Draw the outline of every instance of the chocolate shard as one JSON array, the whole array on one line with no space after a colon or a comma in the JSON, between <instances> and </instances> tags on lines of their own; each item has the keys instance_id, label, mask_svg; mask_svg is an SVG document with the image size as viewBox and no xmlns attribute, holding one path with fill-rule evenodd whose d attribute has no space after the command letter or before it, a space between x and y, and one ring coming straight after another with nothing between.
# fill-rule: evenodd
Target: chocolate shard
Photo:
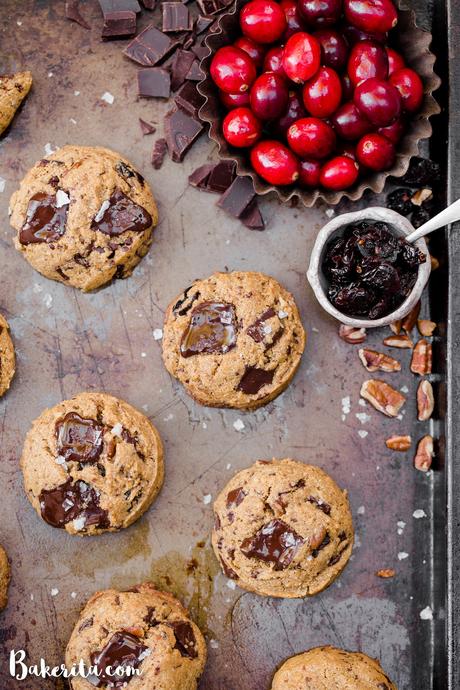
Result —
<instances>
[{"instance_id":1,"label":"chocolate shard","mask_svg":"<svg viewBox=\"0 0 460 690\"><path fill-rule=\"evenodd\" d=\"M217 205L231 215L237 218L241 217L255 197L255 193L252 178L237 176L218 201Z\"/></svg>"},{"instance_id":2,"label":"chocolate shard","mask_svg":"<svg viewBox=\"0 0 460 690\"><path fill-rule=\"evenodd\" d=\"M169 153L173 161L177 162L181 162L188 151L204 130L204 126L187 113L180 109L169 111L164 120L164 127Z\"/></svg>"},{"instance_id":3,"label":"chocolate shard","mask_svg":"<svg viewBox=\"0 0 460 690\"><path fill-rule=\"evenodd\" d=\"M243 375L237 387L238 390L248 395L255 395L266 385L271 384L273 380L275 371L273 370L269 371L259 368L251 366L247 366Z\"/></svg>"},{"instance_id":4,"label":"chocolate shard","mask_svg":"<svg viewBox=\"0 0 460 690\"><path fill-rule=\"evenodd\" d=\"M202 16L204 15L199 15L196 21L195 26L195 30L197 35L199 35L205 31L212 25L214 20L210 17Z\"/></svg>"},{"instance_id":5,"label":"chocolate shard","mask_svg":"<svg viewBox=\"0 0 460 690\"><path fill-rule=\"evenodd\" d=\"M210 52L210 50L208 47L201 43L194 45L192 49L199 61L200 61L204 58L207 57Z\"/></svg>"},{"instance_id":6,"label":"chocolate shard","mask_svg":"<svg viewBox=\"0 0 460 690\"><path fill-rule=\"evenodd\" d=\"M128 231L142 232L151 226L153 220L147 210L133 201L119 189L115 189L109 199L104 202L96 215L93 219L91 225L91 229L101 232L110 236L118 236Z\"/></svg>"},{"instance_id":7,"label":"chocolate shard","mask_svg":"<svg viewBox=\"0 0 460 690\"><path fill-rule=\"evenodd\" d=\"M160 169L163 163L165 155L167 151L167 144L166 139L160 137L155 143L153 147L151 159L151 163L156 170Z\"/></svg>"},{"instance_id":8,"label":"chocolate shard","mask_svg":"<svg viewBox=\"0 0 460 690\"><path fill-rule=\"evenodd\" d=\"M190 81L186 81L182 86L175 96L174 101L179 107L195 117L198 115L199 110L205 101L204 97L199 94L195 84Z\"/></svg>"},{"instance_id":9,"label":"chocolate shard","mask_svg":"<svg viewBox=\"0 0 460 690\"><path fill-rule=\"evenodd\" d=\"M77 23L84 28L90 30L91 26L89 25L81 14L80 9L80 0L66 0L65 5L65 14L66 18Z\"/></svg>"},{"instance_id":10,"label":"chocolate shard","mask_svg":"<svg viewBox=\"0 0 460 690\"><path fill-rule=\"evenodd\" d=\"M274 570L284 570L291 564L296 554L305 541L298 533L282 520L274 519L260 528L254 535L243 540L240 547L243 554L249 558L255 558L274 565Z\"/></svg>"},{"instance_id":11,"label":"chocolate shard","mask_svg":"<svg viewBox=\"0 0 460 690\"><path fill-rule=\"evenodd\" d=\"M152 124L140 118L139 117L139 122L143 136L147 135L152 134L156 132L156 127Z\"/></svg>"},{"instance_id":12,"label":"chocolate shard","mask_svg":"<svg viewBox=\"0 0 460 690\"><path fill-rule=\"evenodd\" d=\"M171 67L171 87L174 92L184 83L191 66L195 59L195 55L190 51L180 49L175 52Z\"/></svg>"},{"instance_id":13,"label":"chocolate shard","mask_svg":"<svg viewBox=\"0 0 460 690\"><path fill-rule=\"evenodd\" d=\"M138 82L138 95L142 97L153 98L169 98L170 94L171 82L170 74L166 69L158 67L154 67L152 68L139 70L137 74Z\"/></svg>"},{"instance_id":14,"label":"chocolate shard","mask_svg":"<svg viewBox=\"0 0 460 690\"><path fill-rule=\"evenodd\" d=\"M102 38L105 39L116 38L135 35L137 27L137 21L136 12L129 10L123 11L113 11L104 14L104 22L102 30Z\"/></svg>"},{"instance_id":15,"label":"chocolate shard","mask_svg":"<svg viewBox=\"0 0 460 690\"><path fill-rule=\"evenodd\" d=\"M202 71L200 67L200 63L198 60L194 60L186 76L187 80L194 81L202 81L205 75L203 71Z\"/></svg>"},{"instance_id":16,"label":"chocolate shard","mask_svg":"<svg viewBox=\"0 0 460 690\"><path fill-rule=\"evenodd\" d=\"M242 214L241 219L242 223L251 230L261 231L265 229L265 223L260 211L257 201L255 198L248 206L244 213Z\"/></svg>"},{"instance_id":17,"label":"chocolate shard","mask_svg":"<svg viewBox=\"0 0 460 690\"><path fill-rule=\"evenodd\" d=\"M173 50L177 47L177 43L163 33L151 24L138 35L131 42L124 50L123 53L132 60L146 67L154 66L173 52Z\"/></svg>"},{"instance_id":18,"label":"chocolate shard","mask_svg":"<svg viewBox=\"0 0 460 690\"><path fill-rule=\"evenodd\" d=\"M207 185L211 171L215 168L216 164L211 163L209 164L205 164L201 166L191 173L188 179L190 185L199 189L203 189L207 191Z\"/></svg>"},{"instance_id":19,"label":"chocolate shard","mask_svg":"<svg viewBox=\"0 0 460 690\"><path fill-rule=\"evenodd\" d=\"M235 171L236 165L233 160L223 160L218 163L211 172L208 182L208 191L220 193L225 192L232 183L235 178Z\"/></svg>"},{"instance_id":20,"label":"chocolate shard","mask_svg":"<svg viewBox=\"0 0 460 690\"><path fill-rule=\"evenodd\" d=\"M91 664L98 667L98 675L95 679L95 687L119 688L127 686L130 680L133 676L133 669L137 669L140 665L148 649L142 642L140 638L130 632L123 630L114 633L102 650L98 651L92 652L90 656ZM112 669L117 671L117 676L112 673Z\"/></svg>"},{"instance_id":21,"label":"chocolate shard","mask_svg":"<svg viewBox=\"0 0 460 690\"><path fill-rule=\"evenodd\" d=\"M270 307L257 319L247 328L246 332L254 341L258 343L263 341L266 335L264 323L277 315L273 307Z\"/></svg>"},{"instance_id":22,"label":"chocolate shard","mask_svg":"<svg viewBox=\"0 0 460 690\"><path fill-rule=\"evenodd\" d=\"M165 33L170 32L174 33L186 31L192 31L193 27L193 20L187 7L181 2L172 2L166 1L162 3L162 29Z\"/></svg>"},{"instance_id":23,"label":"chocolate shard","mask_svg":"<svg viewBox=\"0 0 460 690\"><path fill-rule=\"evenodd\" d=\"M227 509L238 507L243 501L247 494L242 487L237 487L237 488L229 492L226 499L226 505Z\"/></svg>"},{"instance_id":24,"label":"chocolate shard","mask_svg":"<svg viewBox=\"0 0 460 690\"><path fill-rule=\"evenodd\" d=\"M191 624L187 621L175 621L166 623L173 629L176 641L175 647L180 653L182 657L193 659L197 658L198 654L195 635Z\"/></svg>"}]
</instances>

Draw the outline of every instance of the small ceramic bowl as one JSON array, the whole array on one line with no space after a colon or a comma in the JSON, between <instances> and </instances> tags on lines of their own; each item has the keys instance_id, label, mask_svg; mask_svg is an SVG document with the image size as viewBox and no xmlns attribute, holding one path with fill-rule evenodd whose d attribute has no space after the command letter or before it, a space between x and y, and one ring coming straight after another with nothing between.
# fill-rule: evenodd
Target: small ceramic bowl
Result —
<instances>
[{"instance_id":1,"label":"small ceramic bowl","mask_svg":"<svg viewBox=\"0 0 460 690\"><path fill-rule=\"evenodd\" d=\"M423 238L414 243L427 257L427 261L419 266L417 280L410 294L396 310L386 316L374 320L352 317L342 313L328 300L327 291L329 282L324 275L322 268L323 259L327 246L331 239L340 236L349 224L365 221L380 221L388 224L394 232L400 236L404 237L414 230L413 226L405 217L394 211L381 207L371 207L366 209L337 216L324 226L318 234L312 252L307 275L308 280L320 304L326 311L343 324L359 328L371 328L384 326L404 318L409 313L419 300L429 278L431 267L430 255L426 243Z\"/></svg>"}]
</instances>

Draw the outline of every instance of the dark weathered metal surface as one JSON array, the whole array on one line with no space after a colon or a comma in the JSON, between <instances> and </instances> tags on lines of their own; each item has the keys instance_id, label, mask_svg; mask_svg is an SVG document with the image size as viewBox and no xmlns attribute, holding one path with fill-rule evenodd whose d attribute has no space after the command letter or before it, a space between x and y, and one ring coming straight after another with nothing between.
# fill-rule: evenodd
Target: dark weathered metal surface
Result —
<instances>
[{"instance_id":1,"label":"dark weathered metal surface","mask_svg":"<svg viewBox=\"0 0 460 690\"><path fill-rule=\"evenodd\" d=\"M181 597L209 640L209 660L200 690L265 690L276 666L288 656L317 644L330 643L376 655L401 690L428 690L434 686L436 662L439 689L445 687L443 630L445 491L442 452L435 472L425 476L412 469L412 454L390 454L383 441L392 433L411 432L416 441L429 427L415 421L415 378L408 370L409 354L402 351L403 373L383 377L409 389L404 418L392 421L359 404L359 388L366 375L354 348L337 339L337 324L323 314L306 283L305 272L316 230L328 219L323 210L282 207L268 198L261 202L269 227L265 233L251 233L216 209L216 198L187 187L187 174L214 154L212 145L204 137L180 166L168 161L158 173L149 164L154 137L142 137L137 117L160 122L166 105L136 99L135 66L122 56L120 42L102 44L99 39L101 21L94 2L82 6L94 26L91 33L65 20L61 0L3 0L0 27L0 72L29 67L34 72L34 89L6 137L0 141L0 176L6 183L0 197L0 261L1 281L0 308L10 321L18 355L18 372L11 391L0 402L1 460L0 538L11 556L13 572L10 603L0 619L0 687L4 690L47 690L56 684L34 679L17 683L8 675L7 656L11 649L27 649L31 664L43 657L51 664L59 663L81 605L96 590L110 586L125 587L148 578ZM132 277L89 296L46 280L31 269L13 249L7 216L8 200L27 168L51 147L72 143L108 145L128 156L144 172L158 199L161 219L151 251ZM153 507L129 530L91 539L73 538L40 522L24 495L18 461L25 432L42 409L87 388L107 390L146 411L165 439L167 473L164 489ZM212 521L210 500L234 472L260 458L290 456L323 466L350 494L357 536L353 558L338 582L312 600L288 601L264 599L229 587L212 554L208 540ZM153 329L161 327L164 307L193 278L226 268L261 270L273 275L295 294L310 338L299 373L285 394L264 409L248 414L203 408L193 403L166 373L161 361L161 344L152 337ZM442 391L444 324L437 340L436 370ZM434 302L446 291L442 271L432 281ZM376 570L394 566L397 576L389 581L375 577ZM435 622L419 619L425 606L434 608ZM418 0L424 26L430 26L430 15ZM372 333L368 341L379 348L383 332ZM107 90L116 98L111 106L100 99ZM460 261L460 245L452 239L451 250ZM232 426L238 418L245 422L242 432ZM416 509L424 509L426 517L414 519Z\"/></svg>"}]
</instances>

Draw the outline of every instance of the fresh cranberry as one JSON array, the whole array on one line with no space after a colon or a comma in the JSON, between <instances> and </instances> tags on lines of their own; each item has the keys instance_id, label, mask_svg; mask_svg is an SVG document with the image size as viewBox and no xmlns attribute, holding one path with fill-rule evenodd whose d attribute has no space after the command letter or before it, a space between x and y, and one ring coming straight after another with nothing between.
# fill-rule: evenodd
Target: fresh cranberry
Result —
<instances>
[{"instance_id":1,"label":"fresh cranberry","mask_svg":"<svg viewBox=\"0 0 460 690\"><path fill-rule=\"evenodd\" d=\"M403 57L397 52L393 49L387 46L386 50L388 58L388 62L389 68L388 73L390 77L394 72L405 67L405 63Z\"/></svg>"},{"instance_id":2,"label":"fresh cranberry","mask_svg":"<svg viewBox=\"0 0 460 690\"><path fill-rule=\"evenodd\" d=\"M422 81L418 74L413 70L409 68L403 68L393 73L390 78L390 82L396 87L401 97L403 109L409 113L413 113L419 110L423 100L424 89Z\"/></svg>"},{"instance_id":3,"label":"fresh cranberry","mask_svg":"<svg viewBox=\"0 0 460 690\"><path fill-rule=\"evenodd\" d=\"M213 79L217 86L223 91L227 93L243 93L248 90L256 77L256 69L254 63L245 51L233 46L226 46L219 49L215 54L211 63L210 72Z\"/></svg>"},{"instance_id":4,"label":"fresh cranberry","mask_svg":"<svg viewBox=\"0 0 460 690\"><path fill-rule=\"evenodd\" d=\"M353 141L357 140L372 129L372 126L368 119L363 115L353 102L347 102L341 106L335 113L332 118L332 123L336 132L339 137L348 141Z\"/></svg>"},{"instance_id":5,"label":"fresh cranberry","mask_svg":"<svg viewBox=\"0 0 460 690\"><path fill-rule=\"evenodd\" d=\"M321 61L324 65L340 71L346 64L348 55L348 46L344 37L339 33L332 29L325 28L315 32L313 35L319 43L321 48Z\"/></svg>"},{"instance_id":6,"label":"fresh cranberry","mask_svg":"<svg viewBox=\"0 0 460 690\"><path fill-rule=\"evenodd\" d=\"M398 119L391 124L385 127L382 127L377 130L377 133L380 134L390 140L393 144L397 144L400 140L405 130L405 124L402 119Z\"/></svg>"},{"instance_id":7,"label":"fresh cranberry","mask_svg":"<svg viewBox=\"0 0 460 690\"><path fill-rule=\"evenodd\" d=\"M238 147L246 147L251 146L260 138L262 131L262 126L260 122L249 108L244 107L234 109L227 114L223 122L223 135L227 142L233 146Z\"/></svg>"},{"instance_id":8,"label":"fresh cranberry","mask_svg":"<svg viewBox=\"0 0 460 690\"><path fill-rule=\"evenodd\" d=\"M288 87L285 79L274 73L270 72L266 72L259 76L253 84L250 94L250 104L255 115L263 120L273 120L278 118L285 112L288 102Z\"/></svg>"},{"instance_id":9,"label":"fresh cranberry","mask_svg":"<svg viewBox=\"0 0 460 690\"><path fill-rule=\"evenodd\" d=\"M290 126L298 120L307 116L303 103L296 92L292 91L289 94L288 105L285 112L276 123L273 130L280 136L285 137Z\"/></svg>"},{"instance_id":10,"label":"fresh cranberry","mask_svg":"<svg viewBox=\"0 0 460 690\"><path fill-rule=\"evenodd\" d=\"M283 186L293 184L299 177L299 162L295 155L285 146L279 142L274 140L266 140L258 143L251 149L250 158L252 166L257 173L265 180L271 184Z\"/></svg>"},{"instance_id":11,"label":"fresh cranberry","mask_svg":"<svg viewBox=\"0 0 460 690\"><path fill-rule=\"evenodd\" d=\"M250 101L249 96L249 92L234 94L229 94L219 90L219 97L224 106L229 110L237 107L241 107L249 105Z\"/></svg>"},{"instance_id":12,"label":"fresh cranberry","mask_svg":"<svg viewBox=\"0 0 460 690\"><path fill-rule=\"evenodd\" d=\"M288 77L293 81L297 83L302 83L311 78L318 70L320 66L321 52L319 43L314 37L305 32L298 32L289 38L284 49L283 62L284 69Z\"/></svg>"},{"instance_id":13,"label":"fresh cranberry","mask_svg":"<svg viewBox=\"0 0 460 690\"><path fill-rule=\"evenodd\" d=\"M241 36L234 42L234 46L235 46L246 52L253 61L256 67L257 68L261 68L263 64L265 53L265 48L262 46L257 44L249 38L245 36Z\"/></svg>"},{"instance_id":14,"label":"fresh cranberry","mask_svg":"<svg viewBox=\"0 0 460 690\"><path fill-rule=\"evenodd\" d=\"M344 101L348 101L353 99L354 89L353 85L348 74L341 74L342 89L342 93Z\"/></svg>"},{"instance_id":15,"label":"fresh cranberry","mask_svg":"<svg viewBox=\"0 0 460 690\"><path fill-rule=\"evenodd\" d=\"M354 26L366 32L387 32L396 26L398 18L397 11L392 0L344 0L344 11L347 21Z\"/></svg>"},{"instance_id":16,"label":"fresh cranberry","mask_svg":"<svg viewBox=\"0 0 460 690\"><path fill-rule=\"evenodd\" d=\"M399 117L401 110L401 99L398 90L390 83L377 78L370 78L358 85L355 90L354 97L354 103L363 114L375 125L379 127L386 126L390 124Z\"/></svg>"},{"instance_id":17,"label":"fresh cranberry","mask_svg":"<svg viewBox=\"0 0 460 690\"><path fill-rule=\"evenodd\" d=\"M350 53L347 69L350 78L353 85L357 85L364 80L373 77L377 77L381 79L386 79L388 75L388 58L384 47L380 44L374 41L363 41L354 45Z\"/></svg>"},{"instance_id":18,"label":"fresh cranberry","mask_svg":"<svg viewBox=\"0 0 460 690\"><path fill-rule=\"evenodd\" d=\"M350 45L352 46L359 42L366 40L371 40L382 44L386 42L388 36L386 32L374 31L375 32L364 31L351 24L344 26L342 30L343 34Z\"/></svg>"},{"instance_id":19,"label":"fresh cranberry","mask_svg":"<svg viewBox=\"0 0 460 690\"><path fill-rule=\"evenodd\" d=\"M300 166L299 173L300 171L299 181L301 187L308 188L313 188L318 187L320 178L321 164L318 160L305 159L300 162Z\"/></svg>"},{"instance_id":20,"label":"fresh cranberry","mask_svg":"<svg viewBox=\"0 0 460 690\"><path fill-rule=\"evenodd\" d=\"M309 25L318 27L331 25L336 23L340 17L342 10L342 0L299 0L299 10L301 15Z\"/></svg>"},{"instance_id":21,"label":"fresh cranberry","mask_svg":"<svg viewBox=\"0 0 460 690\"><path fill-rule=\"evenodd\" d=\"M393 144L385 137L377 133L373 133L364 136L358 143L356 150L358 160L362 165L375 171L381 171L389 169L393 165L395 158L395 149Z\"/></svg>"},{"instance_id":22,"label":"fresh cranberry","mask_svg":"<svg viewBox=\"0 0 460 690\"><path fill-rule=\"evenodd\" d=\"M353 185L357 180L359 172L359 166L353 159L345 155L335 157L328 161L322 166L320 176L320 184L327 189L338 191L346 189Z\"/></svg>"},{"instance_id":23,"label":"fresh cranberry","mask_svg":"<svg viewBox=\"0 0 460 690\"><path fill-rule=\"evenodd\" d=\"M341 81L338 75L332 68L326 67L321 67L315 75L309 80L305 84L303 88L303 99L306 109L312 116L317 117L327 118L335 112L341 101L342 95L342 90Z\"/></svg>"},{"instance_id":24,"label":"fresh cranberry","mask_svg":"<svg viewBox=\"0 0 460 690\"><path fill-rule=\"evenodd\" d=\"M280 5L283 10L284 11L287 23L287 27L283 37L286 42L288 38L299 31L304 30L303 22L301 18L296 0L281 0Z\"/></svg>"},{"instance_id":25,"label":"fresh cranberry","mask_svg":"<svg viewBox=\"0 0 460 690\"><path fill-rule=\"evenodd\" d=\"M302 158L308 158L319 159L324 158L332 152L335 146L336 140L335 133L331 126L322 120L312 117L303 118L292 124L288 131L287 136L289 145L294 152Z\"/></svg>"},{"instance_id":26,"label":"fresh cranberry","mask_svg":"<svg viewBox=\"0 0 460 690\"><path fill-rule=\"evenodd\" d=\"M286 79L286 76L283 66L283 52L284 50L282 46L275 46L266 53L263 65L263 70L266 72L272 72Z\"/></svg>"},{"instance_id":27,"label":"fresh cranberry","mask_svg":"<svg viewBox=\"0 0 460 690\"><path fill-rule=\"evenodd\" d=\"M284 11L276 1L272 0L250 0L243 8L240 14L240 24L243 34L250 38L257 43L263 44L272 43L280 39L287 27L287 23Z\"/></svg>"}]
</instances>

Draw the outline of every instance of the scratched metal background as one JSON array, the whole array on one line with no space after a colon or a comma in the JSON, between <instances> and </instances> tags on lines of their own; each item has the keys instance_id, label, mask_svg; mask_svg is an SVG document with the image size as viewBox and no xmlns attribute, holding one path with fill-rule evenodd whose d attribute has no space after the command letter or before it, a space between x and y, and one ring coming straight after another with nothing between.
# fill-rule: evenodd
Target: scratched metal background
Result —
<instances>
[{"instance_id":1,"label":"scratched metal background","mask_svg":"<svg viewBox=\"0 0 460 690\"><path fill-rule=\"evenodd\" d=\"M208 638L209 660L199 690L266 690L276 666L289 656L316 645L330 643L376 655L401 690L427 690L444 686L444 477L441 446L436 471L425 476L412 468L412 454L390 454L383 442L389 434L409 432L418 440L428 429L415 421L415 378L408 371L409 353L402 351L403 373L386 377L410 390L403 420L389 420L358 404L360 386L365 374L354 347L337 339L337 324L322 314L303 276L316 231L327 219L323 208L311 210L281 206L268 198L260 203L269 228L264 233L250 232L215 208L216 196L203 194L187 186L187 176L197 165L215 157L215 149L204 136L180 166L167 160L158 173L149 165L154 136L142 137L137 117L160 123L167 104L136 99L135 65L121 56L122 42L100 43L101 19L94 1L83 3L83 12L93 25L91 33L65 20L61 0L2 0L0 12L0 73L29 68L34 74L34 89L7 135L0 142L0 177L6 181L0 197L0 308L10 322L18 356L17 374L10 392L0 402L0 538L11 556L13 575L9 606L0 619L0 688L6 690L62 687L42 680L14 681L7 672L9 650L26 648L31 663L44 656L49 664L59 664L80 608L93 591L112 586L123 588L148 578L181 598ZM13 249L7 213L9 197L28 168L51 148L68 143L109 146L128 156L145 175L159 201L160 217L153 247L132 277L87 296L39 276ZM202 499L215 495L232 474L258 458L289 456L323 466L350 494L356 530L356 545L352 560L340 579L324 593L310 600L288 601L264 599L229 587L210 549L211 506ZM42 409L85 389L100 389L122 397L146 412L159 429L166 446L166 482L154 506L136 524L120 533L85 539L74 538L39 521L24 495L18 461L25 432ZM294 293L310 337L301 368L289 390L255 414L206 409L195 404L168 375L161 363L161 343L154 340L152 330L161 327L165 305L193 279L223 269L258 269L274 276ZM443 399L444 340L438 337L435 369ZM425 0L413 0L423 26L430 27L433 10ZM434 7L434 20L443 46L443 5ZM443 269L433 279L437 297L446 295ZM397 576L389 581L375 577L376 570L395 567ZM429 604L435 611L435 622L421 620L418 613ZM431 300L438 317L443 318L444 297ZM100 100L107 90L116 98L111 106ZM368 342L379 346L383 333L372 333ZM350 412L343 415L341 400L350 396ZM422 508L428 516L415 521L412 511ZM440 133L436 153L443 156L444 142ZM242 418L245 430L237 432L232 424ZM365 412L371 417L363 424L355 414ZM397 521L406 522L402 535L397 533ZM410 555L399 562L397 554L404 551Z\"/></svg>"}]
</instances>

